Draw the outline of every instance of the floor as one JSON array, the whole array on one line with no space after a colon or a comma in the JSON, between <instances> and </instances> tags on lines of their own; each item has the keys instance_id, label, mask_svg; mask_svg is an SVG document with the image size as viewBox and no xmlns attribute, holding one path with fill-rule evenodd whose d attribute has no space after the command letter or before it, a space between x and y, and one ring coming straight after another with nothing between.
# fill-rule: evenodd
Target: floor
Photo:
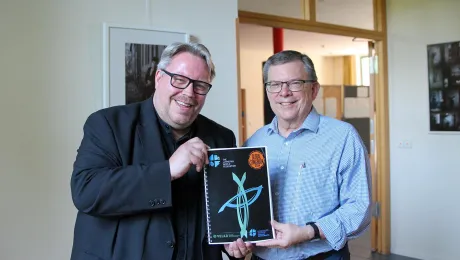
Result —
<instances>
[{"instance_id":1,"label":"floor","mask_svg":"<svg viewBox=\"0 0 460 260\"><path fill-rule=\"evenodd\" d=\"M412 258L396 255L382 255L376 254L371 252L371 246L370 231L365 232L360 238L353 240L349 242L349 247L351 255L351 260L421 260L419 259ZM223 259L226 260L229 259L224 255ZM251 259L248 255L246 259Z\"/></svg>"},{"instance_id":2,"label":"floor","mask_svg":"<svg viewBox=\"0 0 460 260\"><path fill-rule=\"evenodd\" d=\"M352 257L351 260L359 260L370 259L374 259L371 250L371 242L370 229L367 230L367 231L358 238L353 240L349 241L349 249Z\"/></svg>"},{"instance_id":3,"label":"floor","mask_svg":"<svg viewBox=\"0 0 460 260\"><path fill-rule=\"evenodd\" d=\"M349 247L351 255L351 260L418 260L420 259L411 258L392 254L390 255L382 255L376 254L371 252L371 245L370 232L369 230L357 239L353 240L349 242Z\"/></svg>"}]
</instances>

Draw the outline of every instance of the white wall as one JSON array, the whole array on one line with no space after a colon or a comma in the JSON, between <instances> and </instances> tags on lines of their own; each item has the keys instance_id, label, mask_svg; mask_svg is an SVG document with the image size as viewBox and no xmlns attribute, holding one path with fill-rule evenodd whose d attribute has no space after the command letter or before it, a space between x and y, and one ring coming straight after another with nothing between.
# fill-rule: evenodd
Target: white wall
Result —
<instances>
[{"instance_id":1,"label":"white wall","mask_svg":"<svg viewBox=\"0 0 460 260\"><path fill-rule=\"evenodd\" d=\"M447 42L460 40L460 17L457 12L460 8L460 0L441 0L437 1L423 0L387 0L387 10L389 54L390 144L391 200L391 249L393 253L429 260L458 259L458 235L460 231L460 207L458 201L460 190L458 184L460 180L459 156L460 152L460 135L436 135L428 134L429 120L427 61L427 44ZM412 149L399 149L396 144L401 140L412 140Z\"/></svg>"},{"instance_id":2,"label":"white wall","mask_svg":"<svg viewBox=\"0 0 460 260\"><path fill-rule=\"evenodd\" d=\"M167 1L149 0L124 0L38 1L34 0L22 1L7 0L2 2L0 10L0 77L1 81L0 108L0 177L0 260L22 260L29 259L40 260L69 259L76 211L71 201L69 183L72 166L82 134L82 126L87 116L102 106L102 23L107 22L119 24L146 26L188 32L196 36L209 47L217 67L217 77L204 109L204 114L229 127L238 135L235 23L237 15L237 1L217 0L173 0ZM151 11L151 21L146 20Z\"/></svg>"},{"instance_id":3,"label":"white wall","mask_svg":"<svg viewBox=\"0 0 460 260\"><path fill-rule=\"evenodd\" d=\"M240 25L239 33L240 31L240 67L241 87L246 90L246 131L247 137L249 137L259 128L264 125L264 116L263 111L264 93L262 69L262 63L267 60L268 57L273 54L273 46L272 29L268 27L254 26Z\"/></svg>"},{"instance_id":4,"label":"white wall","mask_svg":"<svg viewBox=\"0 0 460 260\"><path fill-rule=\"evenodd\" d=\"M319 73L320 71L322 75L321 79L318 74L320 83L323 85L342 85L344 81L344 56L325 56L320 59L322 57L317 57L319 67L315 62L316 70L317 68Z\"/></svg>"}]
</instances>

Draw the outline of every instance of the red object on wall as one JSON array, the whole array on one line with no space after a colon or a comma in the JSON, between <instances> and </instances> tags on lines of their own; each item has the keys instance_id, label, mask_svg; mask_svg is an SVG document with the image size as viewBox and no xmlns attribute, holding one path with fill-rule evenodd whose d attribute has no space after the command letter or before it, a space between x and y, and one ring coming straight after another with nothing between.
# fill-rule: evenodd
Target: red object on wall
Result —
<instances>
[{"instance_id":1,"label":"red object on wall","mask_svg":"<svg viewBox=\"0 0 460 260\"><path fill-rule=\"evenodd\" d=\"M283 50L284 46L283 47L284 39L284 33L283 28L273 28L273 41L274 53L277 53Z\"/></svg>"}]
</instances>

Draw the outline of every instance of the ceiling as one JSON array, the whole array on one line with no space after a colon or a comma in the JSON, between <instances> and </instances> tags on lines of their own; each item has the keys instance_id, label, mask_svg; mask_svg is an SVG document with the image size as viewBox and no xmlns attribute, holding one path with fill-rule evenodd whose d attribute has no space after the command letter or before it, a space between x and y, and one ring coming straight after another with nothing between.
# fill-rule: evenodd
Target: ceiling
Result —
<instances>
[{"instance_id":1,"label":"ceiling","mask_svg":"<svg viewBox=\"0 0 460 260\"><path fill-rule=\"evenodd\" d=\"M285 29L284 32L284 45L285 49L295 49L308 54L312 54L324 56L358 55L368 55L367 41L363 39L358 39L354 42L352 37L340 36ZM268 41L272 42L272 29L268 27L249 24L240 24L239 30L240 32L240 40L245 41L245 45L252 49L256 49L261 46L261 42L265 43Z\"/></svg>"}]
</instances>

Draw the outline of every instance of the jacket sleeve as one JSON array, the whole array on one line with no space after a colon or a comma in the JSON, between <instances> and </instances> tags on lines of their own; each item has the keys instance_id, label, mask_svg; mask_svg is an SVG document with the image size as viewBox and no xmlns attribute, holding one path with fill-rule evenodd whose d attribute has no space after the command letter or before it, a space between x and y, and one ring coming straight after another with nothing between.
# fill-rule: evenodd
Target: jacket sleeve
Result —
<instances>
[{"instance_id":1,"label":"jacket sleeve","mask_svg":"<svg viewBox=\"0 0 460 260\"><path fill-rule=\"evenodd\" d=\"M238 147L238 146L235 135L232 130L231 134L232 138L232 147Z\"/></svg>"},{"instance_id":2,"label":"jacket sleeve","mask_svg":"<svg viewBox=\"0 0 460 260\"><path fill-rule=\"evenodd\" d=\"M71 178L71 193L74 204L78 210L87 214L100 217L116 217L133 215L172 206L171 193L171 181L169 164L168 160L147 165L132 165L122 166L120 157L112 130L104 115L99 111L89 116L83 128L84 135L77 153Z\"/></svg>"}]
</instances>

